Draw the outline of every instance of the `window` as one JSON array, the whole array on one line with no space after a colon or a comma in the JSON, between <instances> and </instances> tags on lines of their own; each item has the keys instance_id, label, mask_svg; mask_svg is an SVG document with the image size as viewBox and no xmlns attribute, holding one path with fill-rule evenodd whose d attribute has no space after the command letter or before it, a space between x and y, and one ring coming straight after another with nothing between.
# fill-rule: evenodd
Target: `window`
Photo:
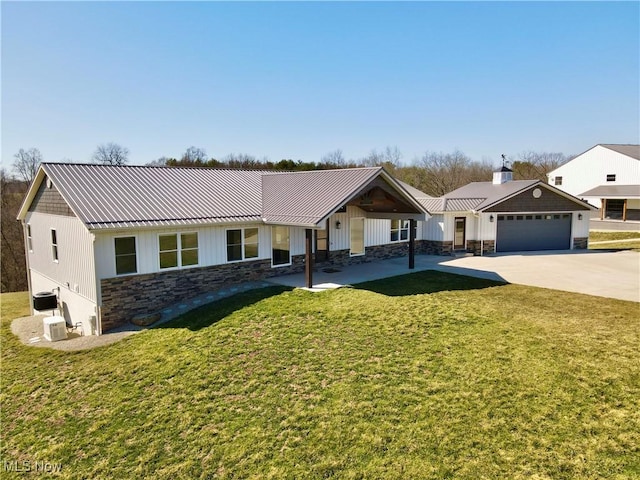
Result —
<instances>
[{"instance_id":1,"label":"window","mask_svg":"<svg viewBox=\"0 0 640 480\"><path fill-rule=\"evenodd\" d=\"M244 260L258 257L259 247L258 236L258 228L247 228L243 229L239 229L227 230L227 262Z\"/></svg>"},{"instance_id":2,"label":"window","mask_svg":"<svg viewBox=\"0 0 640 480\"><path fill-rule=\"evenodd\" d=\"M290 233L288 227L274 226L272 229L272 266L283 265L287 265L291 263L290 254Z\"/></svg>"},{"instance_id":3,"label":"window","mask_svg":"<svg viewBox=\"0 0 640 480\"><path fill-rule=\"evenodd\" d=\"M135 273L137 272L136 241L136 237L120 237L114 239L115 245L116 274L121 275Z\"/></svg>"},{"instance_id":4,"label":"window","mask_svg":"<svg viewBox=\"0 0 640 480\"><path fill-rule=\"evenodd\" d=\"M607 182L612 182L616 181L616 174L607 174L606 179Z\"/></svg>"},{"instance_id":5,"label":"window","mask_svg":"<svg viewBox=\"0 0 640 480\"><path fill-rule=\"evenodd\" d=\"M404 241L408 240L409 236L409 220L391 220L391 242Z\"/></svg>"},{"instance_id":6,"label":"window","mask_svg":"<svg viewBox=\"0 0 640 480\"><path fill-rule=\"evenodd\" d=\"M160 268L162 269L198 265L198 236L196 232L191 233L169 234L163 234L159 235L159 254Z\"/></svg>"},{"instance_id":7,"label":"window","mask_svg":"<svg viewBox=\"0 0 640 480\"><path fill-rule=\"evenodd\" d=\"M54 262L58 262L59 258L58 254L58 250L57 233L55 229L51 229L51 241L52 255L52 259Z\"/></svg>"},{"instance_id":8,"label":"window","mask_svg":"<svg viewBox=\"0 0 640 480\"><path fill-rule=\"evenodd\" d=\"M556 176L554 180L554 184L557 186L562 185L562 176Z\"/></svg>"},{"instance_id":9,"label":"window","mask_svg":"<svg viewBox=\"0 0 640 480\"><path fill-rule=\"evenodd\" d=\"M32 238L31 227L28 223L27 226L27 240L28 250L31 252L33 252L33 245Z\"/></svg>"},{"instance_id":10,"label":"window","mask_svg":"<svg viewBox=\"0 0 640 480\"><path fill-rule=\"evenodd\" d=\"M350 256L365 255L364 228L364 218L352 218L350 222Z\"/></svg>"}]
</instances>

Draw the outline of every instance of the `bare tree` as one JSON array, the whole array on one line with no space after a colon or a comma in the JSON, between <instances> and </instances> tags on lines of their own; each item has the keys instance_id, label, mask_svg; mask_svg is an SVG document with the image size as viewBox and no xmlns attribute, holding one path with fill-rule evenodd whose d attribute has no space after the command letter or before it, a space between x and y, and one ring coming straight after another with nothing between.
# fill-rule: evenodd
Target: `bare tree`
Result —
<instances>
[{"instance_id":1,"label":"bare tree","mask_svg":"<svg viewBox=\"0 0 640 480\"><path fill-rule=\"evenodd\" d=\"M375 149L370 152L369 155L361 159L360 162L363 166L383 166L389 173L393 175L397 169L401 167L402 154L396 146L392 147L388 146L381 152L379 152Z\"/></svg>"},{"instance_id":2,"label":"bare tree","mask_svg":"<svg viewBox=\"0 0 640 480\"><path fill-rule=\"evenodd\" d=\"M487 181L491 179L493 167L486 162L480 163L472 161L470 158L460 151L457 150L451 153L442 153L428 152L418 161L417 165L425 169L424 184L416 187L431 195L437 196L441 196L462 186L474 181Z\"/></svg>"},{"instance_id":3,"label":"bare tree","mask_svg":"<svg viewBox=\"0 0 640 480\"><path fill-rule=\"evenodd\" d=\"M164 156L161 157L146 164L146 166L166 167L168 164L172 159L168 157Z\"/></svg>"},{"instance_id":4,"label":"bare tree","mask_svg":"<svg viewBox=\"0 0 640 480\"><path fill-rule=\"evenodd\" d=\"M535 180L548 181L548 173L557 168L571 159L571 157L559 152L537 152L529 151L518 154L518 160L513 161L510 168L514 171L514 179Z\"/></svg>"},{"instance_id":5,"label":"bare tree","mask_svg":"<svg viewBox=\"0 0 640 480\"><path fill-rule=\"evenodd\" d=\"M346 161L343 155L342 150L338 149L328 153L322 156L321 161L320 159L320 164L333 167L333 168L337 167L341 167L346 165Z\"/></svg>"},{"instance_id":6,"label":"bare tree","mask_svg":"<svg viewBox=\"0 0 640 480\"><path fill-rule=\"evenodd\" d=\"M129 151L127 148L112 142L99 145L92 156L92 161L95 163L107 165L125 165L128 161Z\"/></svg>"},{"instance_id":7,"label":"bare tree","mask_svg":"<svg viewBox=\"0 0 640 480\"><path fill-rule=\"evenodd\" d=\"M39 166L42 161L42 153L36 148L32 148L28 150L20 149L14 156L15 160L13 164L13 169L19 177L23 179L26 182L31 183L37 172Z\"/></svg>"},{"instance_id":8,"label":"bare tree","mask_svg":"<svg viewBox=\"0 0 640 480\"><path fill-rule=\"evenodd\" d=\"M15 220L28 186L26 182L17 180L8 176L4 169L0 169L0 187L1 203L0 208L1 220L0 231L1 241L0 252L1 256L0 267L1 284L0 289L3 292L27 290L27 282L22 224Z\"/></svg>"},{"instance_id":9,"label":"bare tree","mask_svg":"<svg viewBox=\"0 0 640 480\"><path fill-rule=\"evenodd\" d=\"M185 165L202 165L207 163L208 159L206 152L203 148L196 147L191 145L185 152L181 158L181 163Z\"/></svg>"}]
</instances>

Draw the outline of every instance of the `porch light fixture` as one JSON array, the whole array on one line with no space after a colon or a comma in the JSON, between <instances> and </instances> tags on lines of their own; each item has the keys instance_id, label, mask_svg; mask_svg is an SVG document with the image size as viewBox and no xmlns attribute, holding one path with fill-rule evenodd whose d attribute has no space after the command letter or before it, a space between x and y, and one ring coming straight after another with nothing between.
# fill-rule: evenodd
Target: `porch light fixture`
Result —
<instances>
[{"instance_id":1,"label":"porch light fixture","mask_svg":"<svg viewBox=\"0 0 640 480\"><path fill-rule=\"evenodd\" d=\"M492 215L490 215L489 220L490 222L494 222L494 216Z\"/></svg>"},{"instance_id":2,"label":"porch light fixture","mask_svg":"<svg viewBox=\"0 0 640 480\"><path fill-rule=\"evenodd\" d=\"M341 229L341 222L338 220L337 220L335 225L337 230Z\"/></svg>"},{"instance_id":3,"label":"porch light fixture","mask_svg":"<svg viewBox=\"0 0 640 480\"><path fill-rule=\"evenodd\" d=\"M579 213L578 216L578 220L582 220L583 217L581 213Z\"/></svg>"}]
</instances>

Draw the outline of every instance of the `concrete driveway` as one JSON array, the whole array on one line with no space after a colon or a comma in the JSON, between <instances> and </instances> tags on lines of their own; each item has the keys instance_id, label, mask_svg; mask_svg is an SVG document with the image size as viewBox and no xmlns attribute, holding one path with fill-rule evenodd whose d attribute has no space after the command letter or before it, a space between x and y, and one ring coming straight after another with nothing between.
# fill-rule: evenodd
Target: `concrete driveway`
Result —
<instances>
[{"instance_id":1,"label":"concrete driveway","mask_svg":"<svg viewBox=\"0 0 640 480\"><path fill-rule=\"evenodd\" d=\"M577 250L569 251L528 252L454 258L446 256L417 255L415 259L415 270L409 270L407 258L395 258L326 270L319 269L313 276L314 284L312 291L320 291L403 274L426 270L435 270L520 284L633 301L640 302L640 252L627 251L611 252L600 250ZM268 282L295 287L304 287L305 282L303 273L270 278Z\"/></svg>"},{"instance_id":2,"label":"concrete driveway","mask_svg":"<svg viewBox=\"0 0 640 480\"><path fill-rule=\"evenodd\" d=\"M534 286L599 296L640 302L640 252L628 251L609 252L605 251L581 251L524 252L520 253L498 254L481 257L465 257L438 262L436 269L444 271L488 278L501 278L510 283Z\"/></svg>"}]
</instances>

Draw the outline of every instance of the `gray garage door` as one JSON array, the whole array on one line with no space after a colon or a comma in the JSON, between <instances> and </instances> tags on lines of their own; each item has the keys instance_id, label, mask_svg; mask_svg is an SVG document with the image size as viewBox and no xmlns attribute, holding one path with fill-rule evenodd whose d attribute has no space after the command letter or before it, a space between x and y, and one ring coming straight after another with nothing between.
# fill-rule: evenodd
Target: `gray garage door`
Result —
<instances>
[{"instance_id":1,"label":"gray garage door","mask_svg":"<svg viewBox=\"0 0 640 480\"><path fill-rule=\"evenodd\" d=\"M533 215L498 215L496 251L500 252L519 251L552 250L570 249L571 227L571 214L535 214Z\"/></svg>"}]
</instances>

